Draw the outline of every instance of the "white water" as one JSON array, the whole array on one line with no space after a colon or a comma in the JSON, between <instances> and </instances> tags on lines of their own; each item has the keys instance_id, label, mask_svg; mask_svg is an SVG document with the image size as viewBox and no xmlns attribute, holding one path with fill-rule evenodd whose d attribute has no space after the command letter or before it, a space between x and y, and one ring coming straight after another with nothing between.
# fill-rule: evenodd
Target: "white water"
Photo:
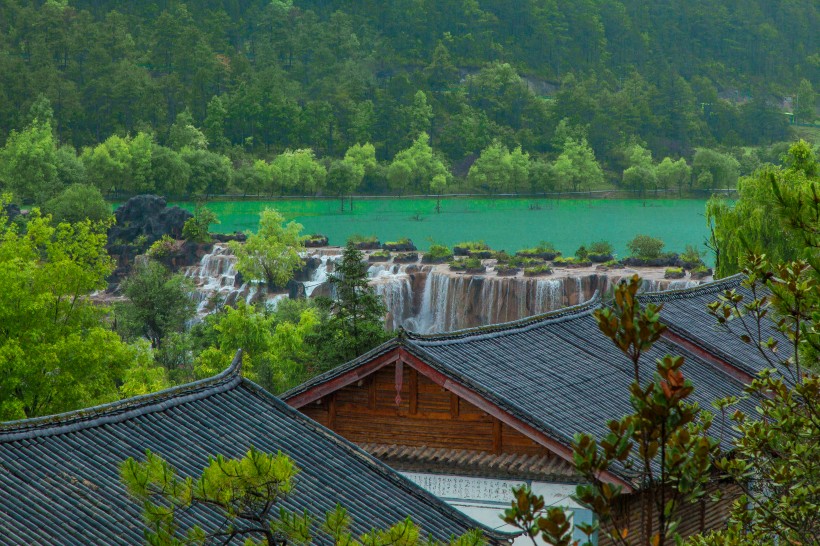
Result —
<instances>
[{"instance_id":1,"label":"white water","mask_svg":"<svg viewBox=\"0 0 820 546\"><path fill-rule=\"evenodd\" d=\"M592 274L581 274L572 277L536 278L452 274L443 266L425 266L384 263L373 263L367 271L371 284L383 299L388 311L385 324L388 329L403 327L409 330L424 333L452 331L468 327L504 322L543 313L584 302L597 290L603 294L618 278ZM186 274L197 286L198 315L203 316L222 305L233 305L240 300L251 303L259 299L259 282L253 281L237 285L236 259L227 246L216 244L198 265L187 269ZM312 256L319 259L319 264L303 284L307 298L314 296L316 290L326 284L330 270L339 255L319 253ZM700 281L682 280L644 280L643 291L690 288ZM289 295L282 293L267 296L265 304L271 309Z\"/></svg>"}]
</instances>

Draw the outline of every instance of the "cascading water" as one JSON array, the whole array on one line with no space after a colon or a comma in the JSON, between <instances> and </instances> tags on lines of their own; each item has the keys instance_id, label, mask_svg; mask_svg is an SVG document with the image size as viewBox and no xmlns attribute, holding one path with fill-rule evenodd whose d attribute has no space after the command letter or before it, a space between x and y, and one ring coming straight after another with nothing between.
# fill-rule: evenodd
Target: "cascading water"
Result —
<instances>
[{"instance_id":1,"label":"cascading water","mask_svg":"<svg viewBox=\"0 0 820 546\"><path fill-rule=\"evenodd\" d=\"M611 286L630 273L562 272L546 278L532 278L519 276L499 277L493 274L467 275L450 271L447 265L432 265L376 263L367 267L370 283L384 300L387 311L385 326L390 329L401 327L421 333L444 332L519 319L588 301L596 291L604 295ZM260 284L252 282L237 283L236 259L226 245L216 244L197 266L187 269L186 274L197 286L198 315L202 316L215 308L217 301L231 306L241 300L250 303L259 299ZM301 275L306 297L332 294L327 287L328 276L339 256L335 250L324 250L307 257L308 267ZM695 287L700 281L684 280L644 279L642 288L645 292ZM266 305L272 309L286 294L267 295Z\"/></svg>"}]
</instances>

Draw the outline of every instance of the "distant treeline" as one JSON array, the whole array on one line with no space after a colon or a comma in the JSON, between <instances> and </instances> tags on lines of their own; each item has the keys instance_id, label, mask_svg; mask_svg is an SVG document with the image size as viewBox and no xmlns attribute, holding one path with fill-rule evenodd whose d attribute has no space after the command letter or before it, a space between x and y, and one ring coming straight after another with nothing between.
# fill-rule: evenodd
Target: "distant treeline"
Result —
<instances>
[{"instance_id":1,"label":"distant treeline","mask_svg":"<svg viewBox=\"0 0 820 546\"><path fill-rule=\"evenodd\" d=\"M662 158L684 159L694 170L684 185L722 185L723 167L709 168L713 181L700 175L695 158L698 148L731 152L744 172L742 147L763 146L790 139L786 108L802 123L815 118L816 95L811 83L820 81L820 8L815 1L705 0L694 2L503 0L390 1L268 0L125 2L106 0L10 0L0 4L0 145L9 146L36 122L51 125L63 181L81 176L68 156L80 157L87 179L106 192L159 191L173 194L244 193L347 193L352 184L360 193L440 192L443 187L494 192L623 185L638 188L667 183ZM421 134L435 159L422 158ZM5 179L6 186L34 184ZM568 172L581 167L584 177Z\"/></svg>"}]
</instances>

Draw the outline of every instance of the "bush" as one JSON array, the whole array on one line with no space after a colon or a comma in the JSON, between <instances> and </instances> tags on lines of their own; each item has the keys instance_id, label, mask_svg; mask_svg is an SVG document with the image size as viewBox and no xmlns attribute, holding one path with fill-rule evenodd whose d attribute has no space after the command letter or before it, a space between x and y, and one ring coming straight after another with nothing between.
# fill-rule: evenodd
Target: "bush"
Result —
<instances>
[{"instance_id":1,"label":"bush","mask_svg":"<svg viewBox=\"0 0 820 546\"><path fill-rule=\"evenodd\" d=\"M553 244L549 242L542 241L535 247L520 250L516 254L517 256L526 257L538 257L550 261L561 255L561 252L556 250Z\"/></svg>"},{"instance_id":2,"label":"bush","mask_svg":"<svg viewBox=\"0 0 820 546\"><path fill-rule=\"evenodd\" d=\"M462 259L456 260L450 263L450 269L453 271L463 271L471 273L486 272L486 267L482 264L481 260L477 258L468 257Z\"/></svg>"},{"instance_id":3,"label":"bush","mask_svg":"<svg viewBox=\"0 0 820 546\"><path fill-rule=\"evenodd\" d=\"M586 261L587 258L589 253L585 246L581 245L575 252L575 257L580 261Z\"/></svg>"},{"instance_id":4,"label":"bush","mask_svg":"<svg viewBox=\"0 0 820 546\"><path fill-rule=\"evenodd\" d=\"M661 239L641 234L632 239L627 245L633 257L650 260L660 258L662 254L664 243Z\"/></svg>"},{"instance_id":5,"label":"bush","mask_svg":"<svg viewBox=\"0 0 820 546\"><path fill-rule=\"evenodd\" d=\"M527 277L549 275L553 272L550 266L545 264L539 266L524 268L524 276Z\"/></svg>"},{"instance_id":6,"label":"bush","mask_svg":"<svg viewBox=\"0 0 820 546\"><path fill-rule=\"evenodd\" d=\"M176 247L176 242L173 238L166 234L152 244L149 248L146 253L151 258L161 261L170 256L174 251Z\"/></svg>"},{"instance_id":7,"label":"bush","mask_svg":"<svg viewBox=\"0 0 820 546\"><path fill-rule=\"evenodd\" d=\"M691 270L690 275L693 280L701 280L709 276L713 273L712 269L705 266L706 265L701 265Z\"/></svg>"},{"instance_id":8,"label":"bush","mask_svg":"<svg viewBox=\"0 0 820 546\"><path fill-rule=\"evenodd\" d=\"M52 215L53 225L63 222L74 223L87 219L93 222L100 222L108 220L112 215L111 208L96 187L83 184L73 184L65 189L59 194L47 202L43 208L45 213Z\"/></svg>"},{"instance_id":9,"label":"bush","mask_svg":"<svg viewBox=\"0 0 820 546\"><path fill-rule=\"evenodd\" d=\"M520 270L520 268L506 264L499 264L495 266L495 270L498 276L513 276L517 274Z\"/></svg>"},{"instance_id":10,"label":"bush","mask_svg":"<svg viewBox=\"0 0 820 546\"><path fill-rule=\"evenodd\" d=\"M397 251L415 251L416 248L411 239L407 238L402 238L395 241L389 241L383 244L382 248L386 250Z\"/></svg>"},{"instance_id":11,"label":"bush","mask_svg":"<svg viewBox=\"0 0 820 546\"><path fill-rule=\"evenodd\" d=\"M394 263L413 263L417 262L419 257L418 253L414 252L408 252L404 253L400 253L394 257Z\"/></svg>"},{"instance_id":12,"label":"bush","mask_svg":"<svg viewBox=\"0 0 820 546\"><path fill-rule=\"evenodd\" d=\"M348 242L353 244L356 249L361 250L368 250L379 249L381 246L377 236L364 236L360 234L353 234L348 238Z\"/></svg>"},{"instance_id":13,"label":"bush","mask_svg":"<svg viewBox=\"0 0 820 546\"><path fill-rule=\"evenodd\" d=\"M685 268L689 269L693 269L702 265L704 265L702 259L705 254L705 251L701 251L694 245L686 245L685 250L679 257Z\"/></svg>"},{"instance_id":14,"label":"bush","mask_svg":"<svg viewBox=\"0 0 820 546\"><path fill-rule=\"evenodd\" d=\"M670 267L665 270L664 279L679 279L685 277L685 270L681 267Z\"/></svg>"},{"instance_id":15,"label":"bush","mask_svg":"<svg viewBox=\"0 0 820 546\"><path fill-rule=\"evenodd\" d=\"M613 253L613 247L610 242L603 240L591 243L588 250L590 255L596 254L599 255L605 255Z\"/></svg>"},{"instance_id":16,"label":"bush","mask_svg":"<svg viewBox=\"0 0 820 546\"><path fill-rule=\"evenodd\" d=\"M215 213L206 207L198 204L195 208L194 215L185 222L182 232L182 236L184 240L200 243L206 243L211 241L209 230L210 225L220 223Z\"/></svg>"},{"instance_id":17,"label":"bush","mask_svg":"<svg viewBox=\"0 0 820 546\"><path fill-rule=\"evenodd\" d=\"M390 260L391 254L388 250L379 250L372 253L368 256L368 262L385 262Z\"/></svg>"},{"instance_id":18,"label":"bush","mask_svg":"<svg viewBox=\"0 0 820 546\"><path fill-rule=\"evenodd\" d=\"M466 256L478 253L483 257L485 252L488 252L492 249L483 241L471 241L469 242L463 242L456 244L453 248L454 255L459 256Z\"/></svg>"},{"instance_id":19,"label":"bush","mask_svg":"<svg viewBox=\"0 0 820 546\"><path fill-rule=\"evenodd\" d=\"M328 239L326 236L319 234L313 234L306 236L304 243L305 247L312 248L327 246L328 244Z\"/></svg>"},{"instance_id":20,"label":"bush","mask_svg":"<svg viewBox=\"0 0 820 546\"><path fill-rule=\"evenodd\" d=\"M423 256L422 261L426 263L442 263L447 262L453 259L453 252L448 247L443 245L433 244L428 251Z\"/></svg>"}]
</instances>

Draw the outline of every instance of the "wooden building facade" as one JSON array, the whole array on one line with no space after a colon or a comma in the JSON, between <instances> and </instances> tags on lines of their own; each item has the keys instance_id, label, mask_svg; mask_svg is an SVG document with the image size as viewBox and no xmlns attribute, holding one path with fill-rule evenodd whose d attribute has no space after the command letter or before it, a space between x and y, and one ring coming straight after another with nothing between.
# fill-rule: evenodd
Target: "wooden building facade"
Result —
<instances>
[{"instance_id":1,"label":"wooden building facade","mask_svg":"<svg viewBox=\"0 0 820 546\"><path fill-rule=\"evenodd\" d=\"M484 524L504 530L498 515L510 506L512 485L528 483L551 503L572 510L576 522L591 521L592 515L569 499L579 481L572 464L571 440L576 432L587 432L601 438L606 431L606 422L630 412L627 393L632 371L624 356L598 330L592 314L602 303L593 301L580 306L511 323L438 335L421 335L403 332L382 346L283 395L287 403L356 444ZM694 331L676 327L646 355L645 379L652 376L654 360L666 354L681 354L688 360L683 371L696 385L695 397L703 408L719 397L741 394L749 370L711 350L698 329L714 328L702 302L728 287L737 288L740 279L731 280L662 296L673 299L674 318ZM686 535L723 525L733 496L731 487L725 499L715 504L708 500L685 508L681 529ZM608 472L602 479L624 486L633 499L622 507L631 519L640 518L641 494L629 473ZM734 432L716 423L714 433L730 442ZM684 330L687 343L678 343Z\"/></svg>"}]
</instances>

